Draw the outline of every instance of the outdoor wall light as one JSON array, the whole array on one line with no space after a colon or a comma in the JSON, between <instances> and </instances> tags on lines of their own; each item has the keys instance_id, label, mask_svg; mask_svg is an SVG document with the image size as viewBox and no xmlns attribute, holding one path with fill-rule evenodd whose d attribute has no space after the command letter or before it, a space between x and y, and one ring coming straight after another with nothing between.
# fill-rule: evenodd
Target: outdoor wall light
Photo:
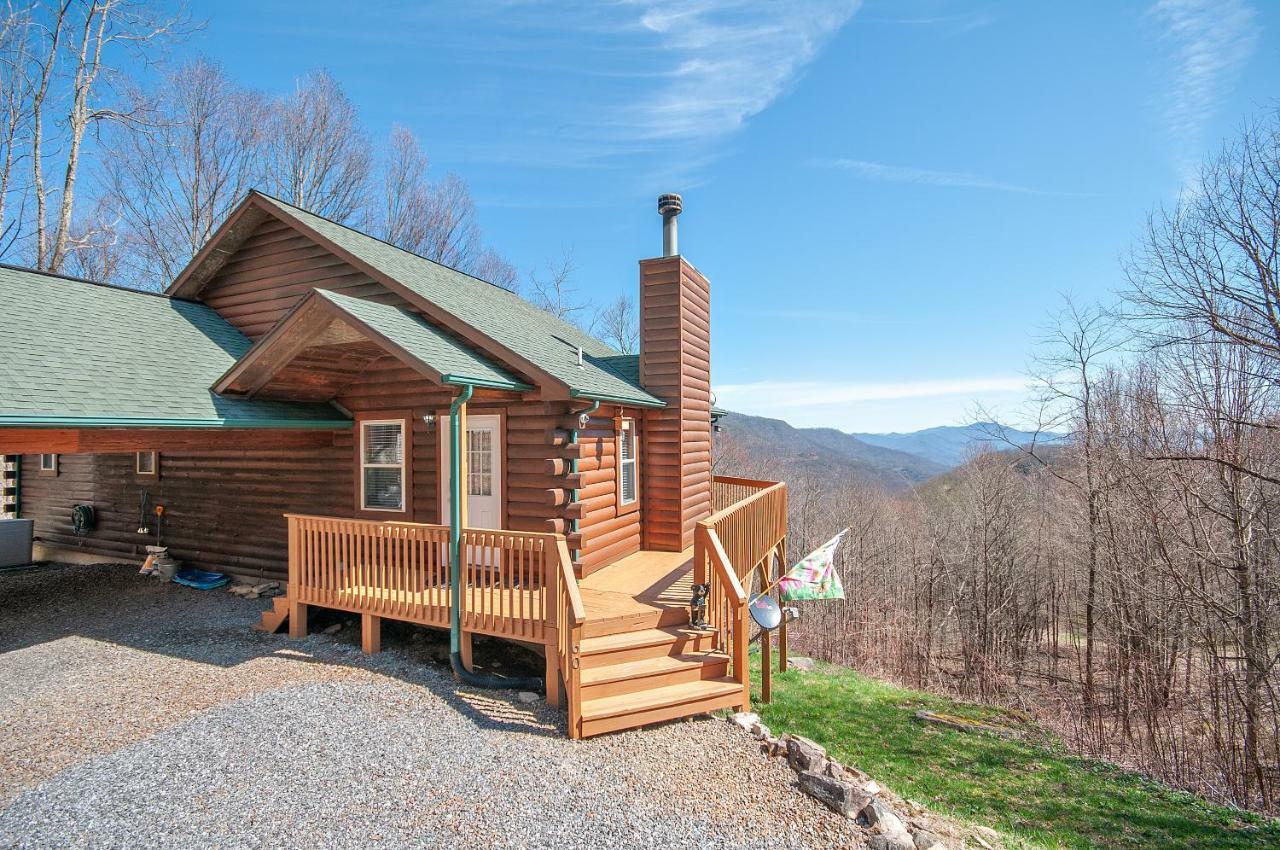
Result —
<instances>
[{"instance_id":1,"label":"outdoor wall light","mask_svg":"<svg viewBox=\"0 0 1280 850\"><path fill-rule=\"evenodd\" d=\"M435 414L429 413L422 417L423 422L428 428L432 428L435 426L436 418Z\"/></svg>"}]
</instances>

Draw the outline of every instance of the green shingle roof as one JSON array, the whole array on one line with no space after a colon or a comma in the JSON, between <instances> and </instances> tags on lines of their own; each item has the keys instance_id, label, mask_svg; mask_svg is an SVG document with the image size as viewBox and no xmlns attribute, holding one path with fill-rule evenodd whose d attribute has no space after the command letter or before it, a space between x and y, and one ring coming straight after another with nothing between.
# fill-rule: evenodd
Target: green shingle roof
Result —
<instances>
[{"instance_id":1,"label":"green shingle roof","mask_svg":"<svg viewBox=\"0 0 1280 850\"><path fill-rule=\"evenodd\" d=\"M211 384L250 348L250 341L211 309L200 304L0 265L0 425L259 427L293 428L350 426L348 419L331 405L224 398L211 393Z\"/></svg>"},{"instance_id":2,"label":"green shingle roof","mask_svg":"<svg viewBox=\"0 0 1280 850\"><path fill-rule=\"evenodd\" d=\"M262 200L324 237L364 262L519 355L569 387L571 396L655 407L664 406L664 402L639 387L637 358L622 354L570 324L533 305L505 289L421 257L258 192ZM578 366L578 347L583 350L583 365Z\"/></svg>"},{"instance_id":3,"label":"green shingle roof","mask_svg":"<svg viewBox=\"0 0 1280 850\"><path fill-rule=\"evenodd\" d=\"M324 290L316 290L316 296L328 301L344 313L378 333L413 357L441 374L445 384L466 384L513 390L533 389L501 367L494 364L475 351L462 345L416 315L396 307Z\"/></svg>"}]
</instances>

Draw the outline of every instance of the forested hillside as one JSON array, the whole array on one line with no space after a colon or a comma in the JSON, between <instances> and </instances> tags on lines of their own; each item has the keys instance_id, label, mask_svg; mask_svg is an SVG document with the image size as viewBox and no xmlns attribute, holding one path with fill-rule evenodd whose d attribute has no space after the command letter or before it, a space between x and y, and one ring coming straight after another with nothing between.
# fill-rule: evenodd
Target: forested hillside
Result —
<instances>
[{"instance_id":1,"label":"forested hillside","mask_svg":"<svg viewBox=\"0 0 1280 850\"><path fill-rule=\"evenodd\" d=\"M786 478L790 492L791 553L798 557L846 526L852 529L837 558L848 596L844 603L806 603L792 639L806 652L920 688L978 698L1027 710L1062 734L1078 751L1129 765L1218 801L1275 813L1280 785L1280 744L1277 696L1280 679L1280 237L1280 119L1272 115L1252 126L1204 167L1199 184L1173 208L1156 211L1123 268L1116 306L1065 305L1037 359L1043 428L1071 435L1061 446L988 452L925 486L893 492L817 457L765 451L726 428L718 470Z\"/></svg>"}]
</instances>

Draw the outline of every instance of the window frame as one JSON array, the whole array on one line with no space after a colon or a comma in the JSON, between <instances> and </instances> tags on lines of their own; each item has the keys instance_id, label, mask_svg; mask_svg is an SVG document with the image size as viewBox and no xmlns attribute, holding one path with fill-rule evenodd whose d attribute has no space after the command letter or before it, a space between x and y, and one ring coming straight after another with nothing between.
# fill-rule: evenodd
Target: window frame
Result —
<instances>
[{"instance_id":1,"label":"window frame","mask_svg":"<svg viewBox=\"0 0 1280 850\"><path fill-rule=\"evenodd\" d=\"M410 517L413 511L412 471L413 463L413 417L410 411L379 411L356 415L356 435L353 441L354 455L354 498L356 515L364 518L375 519L386 519L388 515ZM366 428L370 425L398 425L401 429L402 441L402 457L400 464L365 464L365 452ZM399 508L368 507L366 501L366 489L365 471L369 468L391 468L401 470L401 504Z\"/></svg>"},{"instance_id":2,"label":"window frame","mask_svg":"<svg viewBox=\"0 0 1280 850\"><path fill-rule=\"evenodd\" d=\"M159 478L159 451L140 451L135 453L135 475L139 477L152 478ZM151 458L151 470L144 470L142 467L142 461L143 457L149 455Z\"/></svg>"},{"instance_id":3,"label":"window frame","mask_svg":"<svg viewBox=\"0 0 1280 850\"><path fill-rule=\"evenodd\" d=\"M638 510L641 500L640 443L637 417L620 414L615 418L615 483L616 491L615 500L618 515L630 514ZM623 468L629 463L633 468L634 496L630 501L623 501ZM623 461L623 445L628 430L630 434L632 456L629 460Z\"/></svg>"},{"instance_id":4,"label":"window frame","mask_svg":"<svg viewBox=\"0 0 1280 850\"><path fill-rule=\"evenodd\" d=\"M58 453L42 453L38 455L38 470L41 475L46 475L57 476L59 473L60 461L60 457ZM45 458L52 458L51 466L45 466Z\"/></svg>"}]
</instances>

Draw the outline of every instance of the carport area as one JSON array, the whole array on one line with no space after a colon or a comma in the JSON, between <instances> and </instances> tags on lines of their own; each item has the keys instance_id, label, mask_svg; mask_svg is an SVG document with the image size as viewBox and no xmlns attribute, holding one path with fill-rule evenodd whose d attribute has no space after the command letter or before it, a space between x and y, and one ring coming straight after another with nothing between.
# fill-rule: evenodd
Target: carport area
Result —
<instances>
[{"instance_id":1,"label":"carport area","mask_svg":"<svg viewBox=\"0 0 1280 850\"><path fill-rule=\"evenodd\" d=\"M448 676L430 632L389 630L380 655L361 654L358 627L323 633L344 614L317 612L317 632L300 641L250 630L270 600L243 600L223 591L199 591L140 577L132 567L44 565L0 573L0 846L320 846L457 846L461 836L468 848L525 846L856 847L858 830L794 789L791 770L761 757L745 734L721 721L700 719L576 742L564 736L562 715L539 701L523 704L514 692L461 689ZM476 665L493 673L499 655L476 643ZM500 663L515 664L505 644Z\"/></svg>"}]
</instances>

